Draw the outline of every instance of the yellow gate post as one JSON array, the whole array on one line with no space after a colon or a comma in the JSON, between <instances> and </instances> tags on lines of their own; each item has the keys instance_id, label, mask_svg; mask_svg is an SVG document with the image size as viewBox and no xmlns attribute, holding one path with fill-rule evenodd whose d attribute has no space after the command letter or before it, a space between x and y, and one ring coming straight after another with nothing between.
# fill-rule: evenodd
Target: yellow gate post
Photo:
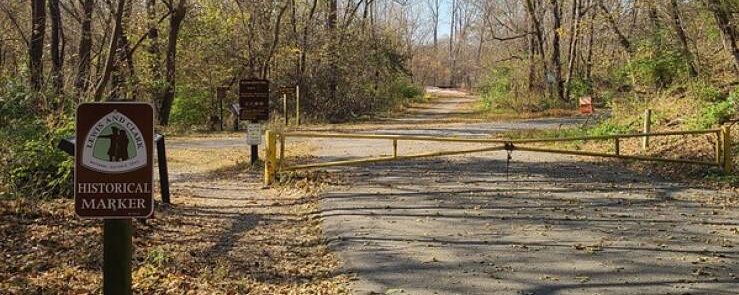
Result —
<instances>
[{"instance_id":1,"label":"yellow gate post","mask_svg":"<svg viewBox=\"0 0 739 295\"><path fill-rule=\"evenodd\" d=\"M719 129L716 133L716 137L715 152L715 157L716 163L718 167L722 168L723 160L723 155L722 151L723 145L723 139L722 130Z\"/></svg>"},{"instance_id":2,"label":"yellow gate post","mask_svg":"<svg viewBox=\"0 0 739 295\"><path fill-rule=\"evenodd\" d=\"M724 173L729 173L732 171L733 161L732 138L731 140L730 128L727 126L722 126L721 129L723 147L722 148L723 160L723 164L722 166Z\"/></svg>"},{"instance_id":3,"label":"yellow gate post","mask_svg":"<svg viewBox=\"0 0 739 295\"><path fill-rule=\"evenodd\" d=\"M276 135L273 131L267 130L265 133L266 142L265 145L265 156L264 185L271 185L274 181L275 176L276 172L277 163L276 158Z\"/></svg>"},{"instance_id":4,"label":"yellow gate post","mask_svg":"<svg viewBox=\"0 0 739 295\"><path fill-rule=\"evenodd\" d=\"M648 135L651 131L651 120L652 110L650 109L646 109L644 114L643 133ZM646 151L648 149L649 145L649 136L647 135L643 137L642 142L642 150Z\"/></svg>"}]
</instances>

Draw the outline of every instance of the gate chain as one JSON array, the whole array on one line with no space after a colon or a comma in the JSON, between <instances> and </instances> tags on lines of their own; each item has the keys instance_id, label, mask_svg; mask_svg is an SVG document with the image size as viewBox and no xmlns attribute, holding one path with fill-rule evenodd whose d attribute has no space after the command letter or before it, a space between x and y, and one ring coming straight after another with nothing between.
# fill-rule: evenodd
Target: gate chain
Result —
<instances>
[{"instance_id":1,"label":"gate chain","mask_svg":"<svg viewBox=\"0 0 739 295\"><path fill-rule=\"evenodd\" d=\"M510 162L512 158L512 154L514 147L513 143L509 142L507 142L504 144L504 148L507 152L506 169L506 180L509 180L509 170Z\"/></svg>"}]
</instances>

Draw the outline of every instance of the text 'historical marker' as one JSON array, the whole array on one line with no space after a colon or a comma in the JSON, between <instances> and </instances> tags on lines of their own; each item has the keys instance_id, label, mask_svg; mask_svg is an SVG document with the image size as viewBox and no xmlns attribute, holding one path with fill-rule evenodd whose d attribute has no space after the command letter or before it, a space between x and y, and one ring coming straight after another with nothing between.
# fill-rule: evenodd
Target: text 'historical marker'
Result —
<instances>
[{"instance_id":1,"label":"text 'historical marker'","mask_svg":"<svg viewBox=\"0 0 739 295\"><path fill-rule=\"evenodd\" d=\"M79 106L77 110L75 156L75 211L78 217L111 219L122 218L145 218L150 217L154 209L152 196L153 170L153 107L146 103L86 103Z\"/></svg>"}]
</instances>

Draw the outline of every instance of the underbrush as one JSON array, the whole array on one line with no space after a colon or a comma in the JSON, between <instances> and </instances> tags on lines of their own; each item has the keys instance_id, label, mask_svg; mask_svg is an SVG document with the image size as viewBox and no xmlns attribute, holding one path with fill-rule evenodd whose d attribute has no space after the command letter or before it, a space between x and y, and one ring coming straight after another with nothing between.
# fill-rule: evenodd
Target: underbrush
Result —
<instances>
[{"instance_id":1,"label":"underbrush","mask_svg":"<svg viewBox=\"0 0 739 295\"><path fill-rule=\"evenodd\" d=\"M216 113L216 104L208 91L191 87L183 86L178 91L173 103L170 118L170 124L169 128L183 132L202 130L208 127L211 116ZM224 113L228 113L228 105L224 105Z\"/></svg>"},{"instance_id":2,"label":"underbrush","mask_svg":"<svg viewBox=\"0 0 739 295\"><path fill-rule=\"evenodd\" d=\"M607 105L610 110L609 116L604 116L592 125L543 131L515 132L507 135L513 138L532 138L536 137L559 138L641 133L646 105L652 109L651 132L683 130L695 130L717 128L724 126L739 115L739 89L728 90L722 89L702 80L693 80L670 88L660 93L648 96L625 95L613 98ZM715 134L699 135L662 136L650 138L649 148L645 150L641 148L641 138L621 139L621 153L625 155L633 155L705 161L716 161L714 147L717 139ZM632 162L624 162L628 167L669 178L687 180L700 180L733 186L739 185L738 173L725 173L718 168L683 164L667 164L651 162ZM585 141L580 140L553 144L560 148L577 149L613 153L613 140L601 140ZM736 139L739 135L739 128L733 125L732 132L733 144L731 153L734 157L734 172L739 165L739 144Z\"/></svg>"},{"instance_id":3,"label":"underbrush","mask_svg":"<svg viewBox=\"0 0 739 295\"><path fill-rule=\"evenodd\" d=\"M0 147L0 197L10 197L43 198L71 196L72 192L73 163L72 158L56 147L60 139L71 136L74 131L73 106L60 104L65 100L53 95L31 92L20 83L8 82L0 91L0 139L3 143Z\"/></svg>"},{"instance_id":4,"label":"underbrush","mask_svg":"<svg viewBox=\"0 0 739 295\"><path fill-rule=\"evenodd\" d=\"M550 99L543 95L531 92L516 77L521 73L517 73L514 68L506 66L500 66L490 70L479 88L481 98L479 107L482 111L499 114L508 112L525 113L539 112L560 106L556 101Z\"/></svg>"},{"instance_id":5,"label":"underbrush","mask_svg":"<svg viewBox=\"0 0 739 295\"><path fill-rule=\"evenodd\" d=\"M482 112L495 116L499 116L507 114L515 114L519 117L536 117L568 114L573 114L576 110L576 102L579 97L591 95L593 90L591 83L580 77L573 77L568 87L569 98L565 102L546 94L545 85L529 85L527 73L522 72L527 68L519 64L504 64L490 69L477 87L480 97L477 109Z\"/></svg>"},{"instance_id":6,"label":"underbrush","mask_svg":"<svg viewBox=\"0 0 739 295\"><path fill-rule=\"evenodd\" d=\"M398 77L390 83L386 88L382 89L379 95L385 97L389 107L395 107L409 104L407 103L421 102L425 101L429 98L425 94L423 88L415 84L407 77Z\"/></svg>"}]
</instances>

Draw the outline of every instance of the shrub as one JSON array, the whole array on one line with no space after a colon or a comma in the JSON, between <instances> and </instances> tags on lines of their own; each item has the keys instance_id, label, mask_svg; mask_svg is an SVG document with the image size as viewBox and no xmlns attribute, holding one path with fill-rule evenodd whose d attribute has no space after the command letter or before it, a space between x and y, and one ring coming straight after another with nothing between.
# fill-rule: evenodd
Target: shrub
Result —
<instances>
[{"instance_id":1,"label":"shrub","mask_svg":"<svg viewBox=\"0 0 739 295\"><path fill-rule=\"evenodd\" d=\"M34 94L19 83L7 82L0 93L0 138L4 144L0 148L0 186L5 188L5 194L11 197L43 198L52 197L67 197L72 195L73 159L65 153L57 149L56 145L61 138L73 135L74 127L71 107L62 111L62 115L51 113L45 114L35 111L39 102L38 94ZM34 113L29 114L29 110Z\"/></svg>"},{"instance_id":2,"label":"shrub","mask_svg":"<svg viewBox=\"0 0 739 295\"><path fill-rule=\"evenodd\" d=\"M212 113L212 101L209 92L198 89L194 89L189 87L180 87L173 103L170 120L172 126L194 129L200 128L207 125L209 118Z\"/></svg>"},{"instance_id":3,"label":"shrub","mask_svg":"<svg viewBox=\"0 0 739 295\"><path fill-rule=\"evenodd\" d=\"M725 122L733 116L737 114L739 106L739 89L735 89L726 100L715 103L708 103L701 109L699 113L688 120L688 124L691 128L700 129L705 129Z\"/></svg>"},{"instance_id":4,"label":"shrub","mask_svg":"<svg viewBox=\"0 0 739 295\"><path fill-rule=\"evenodd\" d=\"M15 146L8 157L6 171L10 195L14 196L47 198L48 197L67 197L72 195L71 181L73 176L73 158L55 148L56 139L47 135L39 134L39 138L28 140L19 146Z\"/></svg>"},{"instance_id":5,"label":"shrub","mask_svg":"<svg viewBox=\"0 0 739 295\"><path fill-rule=\"evenodd\" d=\"M419 86L413 84L409 78L404 76L399 76L392 82L388 90L390 98L399 99L403 102L413 101L422 98L424 93L423 89Z\"/></svg>"},{"instance_id":6,"label":"shrub","mask_svg":"<svg viewBox=\"0 0 739 295\"><path fill-rule=\"evenodd\" d=\"M606 120L595 127L589 130L588 131L588 135L595 136L607 135L628 133L633 130L626 124L621 124L616 122L612 120Z\"/></svg>"},{"instance_id":7,"label":"shrub","mask_svg":"<svg viewBox=\"0 0 739 295\"><path fill-rule=\"evenodd\" d=\"M492 69L482 83L481 90L482 95L481 96L484 109L507 108L513 108L513 105L511 104L509 95L512 89L511 80L511 69L508 67L502 66L504 67L497 67Z\"/></svg>"},{"instance_id":8,"label":"shrub","mask_svg":"<svg viewBox=\"0 0 739 295\"><path fill-rule=\"evenodd\" d=\"M721 93L718 88L703 80L697 80L689 83L689 91L688 95L695 100L707 102L714 102L718 101L721 97Z\"/></svg>"},{"instance_id":9,"label":"shrub","mask_svg":"<svg viewBox=\"0 0 739 295\"><path fill-rule=\"evenodd\" d=\"M576 101L577 98L584 96L590 95L592 92L592 87L591 83L584 79L580 78L575 78L570 81L568 86L571 100Z\"/></svg>"},{"instance_id":10,"label":"shrub","mask_svg":"<svg viewBox=\"0 0 739 295\"><path fill-rule=\"evenodd\" d=\"M633 74L637 83L642 83L646 86L661 89L670 85L673 81L687 73L686 62L684 57L680 51L670 47L666 48L660 48L649 42L644 42L638 46L637 50L631 63L627 65L628 70Z\"/></svg>"}]
</instances>

